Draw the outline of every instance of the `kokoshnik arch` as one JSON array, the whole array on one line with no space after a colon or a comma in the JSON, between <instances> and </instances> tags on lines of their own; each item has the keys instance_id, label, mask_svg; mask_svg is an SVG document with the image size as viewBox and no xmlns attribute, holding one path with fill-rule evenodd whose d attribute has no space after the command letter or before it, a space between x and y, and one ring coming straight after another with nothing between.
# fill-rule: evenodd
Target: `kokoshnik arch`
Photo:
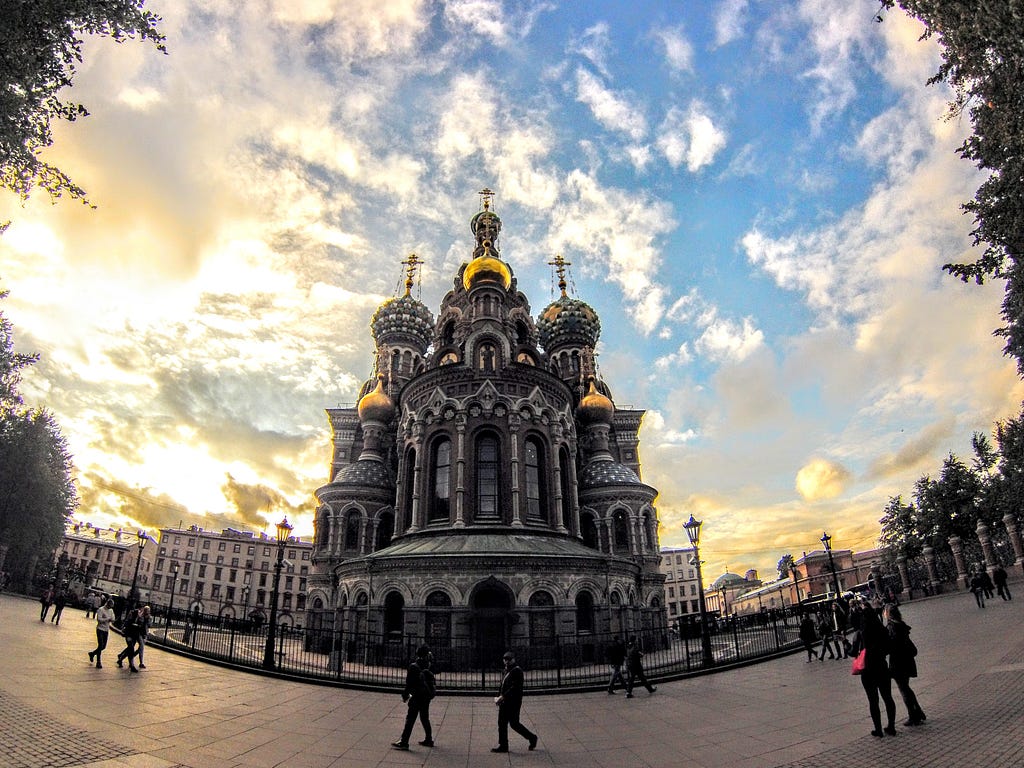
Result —
<instances>
[{"instance_id":1,"label":"kokoshnik arch","mask_svg":"<svg viewBox=\"0 0 1024 768\"><path fill-rule=\"evenodd\" d=\"M655 489L641 481L637 434L645 411L616 408L609 387L595 375L594 352L601 321L591 306L566 294L565 260L555 258L561 296L534 318L509 265L501 259L497 240L503 223L491 209L493 193L482 191L482 209L470 220L475 243L471 261L462 265L436 316L411 294L419 259L406 259L406 293L379 306L370 323L376 348L376 376L364 384L356 408L327 409L333 434L330 482L315 491L318 502L307 606L307 626L391 639L403 645L424 640L437 650L456 643L494 660L507 648L529 646L535 653L543 646L589 645L606 633L660 632L665 623Z\"/></svg>"}]
</instances>

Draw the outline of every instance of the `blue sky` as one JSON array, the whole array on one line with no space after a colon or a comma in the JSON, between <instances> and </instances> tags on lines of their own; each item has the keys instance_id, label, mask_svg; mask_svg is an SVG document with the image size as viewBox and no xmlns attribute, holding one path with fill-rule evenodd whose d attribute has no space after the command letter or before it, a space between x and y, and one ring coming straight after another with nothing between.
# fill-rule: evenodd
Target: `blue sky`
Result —
<instances>
[{"instance_id":1,"label":"blue sky","mask_svg":"<svg viewBox=\"0 0 1024 768\"><path fill-rule=\"evenodd\" d=\"M602 3L330 0L148 4L165 18L169 57L133 43L90 42L73 94L93 115L58 130L50 157L88 190L97 211L65 201L0 199L0 214L13 223L0 242L0 285L12 292L3 309L17 325L19 347L44 354L24 386L30 399L55 411L75 453L84 520L111 525L263 525L286 513L311 535L311 491L326 480L330 452L325 407L351 402L372 368L369 316L400 285L400 261L413 251L425 262L419 295L435 309L470 250L469 222L487 185L504 224L501 246L536 314L554 297L549 262L557 252L570 260L574 291L602 315L599 367L619 405L648 409L640 439L644 479L660 489L661 543L680 546L689 513L704 519L706 574L755 568L769 577L782 554L813 550L827 528L839 548L871 548L884 502L939 466L949 451L967 455L971 433L1017 413L1024 391L994 337L1001 286L971 287L942 275L941 264L969 257L970 222L958 211L980 180L955 154L966 126L944 119L947 92L923 85L939 61L934 44L919 42L920 27L896 12L876 24L877 3L844 0Z\"/></svg>"}]
</instances>

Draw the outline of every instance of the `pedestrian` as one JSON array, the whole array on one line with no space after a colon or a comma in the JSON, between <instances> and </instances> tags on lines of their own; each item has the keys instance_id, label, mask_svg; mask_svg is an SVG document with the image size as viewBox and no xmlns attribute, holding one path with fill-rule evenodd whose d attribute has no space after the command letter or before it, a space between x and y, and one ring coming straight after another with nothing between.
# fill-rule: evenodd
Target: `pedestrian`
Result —
<instances>
[{"instance_id":1,"label":"pedestrian","mask_svg":"<svg viewBox=\"0 0 1024 768\"><path fill-rule=\"evenodd\" d=\"M821 638L822 645L819 660L824 662L825 656L825 651L828 651L830 659L834 659L841 658L839 651L838 643L835 644L835 650L833 650L833 627L830 614L824 613L820 613L818 617L818 631Z\"/></svg>"},{"instance_id":2,"label":"pedestrian","mask_svg":"<svg viewBox=\"0 0 1024 768\"><path fill-rule=\"evenodd\" d=\"M994 586L993 581L987 570L983 567L979 567L979 574L982 588L985 594L985 598L990 600L994 598Z\"/></svg>"},{"instance_id":3,"label":"pedestrian","mask_svg":"<svg viewBox=\"0 0 1024 768\"><path fill-rule=\"evenodd\" d=\"M975 570L970 579L970 590L974 595L976 599L976 603L979 608L985 608L985 593L980 573Z\"/></svg>"},{"instance_id":4,"label":"pedestrian","mask_svg":"<svg viewBox=\"0 0 1024 768\"><path fill-rule=\"evenodd\" d=\"M1005 601L1013 600L1008 587L1007 581L1008 581L1007 573L1001 565L997 565L993 571L992 576L998 595Z\"/></svg>"},{"instance_id":5,"label":"pedestrian","mask_svg":"<svg viewBox=\"0 0 1024 768\"><path fill-rule=\"evenodd\" d=\"M124 660L128 660L130 672L137 673L138 669L135 665L134 661L137 651L140 629L140 609L132 609L127 614L121 627L126 646L117 656L117 666L122 669Z\"/></svg>"},{"instance_id":6,"label":"pedestrian","mask_svg":"<svg viewBox=\"0 0 1024 768\"><path fill-rule=\"evenodd\" d=\"M881 621L878 611L879 605L862 607L861 618L861 627L857 649L865 652L864 668L860 676L860 680L868 699L870 713L874 727L870 735L881 738L885 733L895 737L895 703L891 694L891 676L886 658L889 652L889 634ZM882 730L879 702L879 696L885 704L888 725Z\"/></svg>"},{"instance_id":7,"label":"pedestrian","mask_svg":"<svg viewBox=\"0 0 1024 768\"><path fill-rule=\"evenodd\" d=\"M627 669L628 675L626 687L627 694L627 698L633 698L632 692L634 685L635 678L652 694L656 691L656 687L651 686L647 680L644 672L642 660L643 654L635 638L630 638L627 647Z\"/></svg>"},{"instance_id":8,"label":"pedestrian","mask_svg":"<svg viewBox=\"0 0 1024 768\"><path fill-rule=\"evenodd\" d=\"M67 600L67 594L64 588L62 587L57 590L53 600L54 610L51 619L51 623L59 625L61 616Z\"/></svg>"},{"instance_id":9,"label":"pedestrian","mask_svg":"<svg viewBox=\"0 0 1024 768\"><path fill-rule=\"evenodd\" d=\"M498 732L499 742L497 747L490 749L495 753L505 753L509 751L508 732L509 727L527 740L531 751L535 749L538 742L538 736L521 724L520 717L525 681L523 670L517 665L513 652L506 652L503 656L504 672L499 689L499 694L495 699L495 703L498 708Z\"/></svg>"},{"instance_id":10,"label":"pedestrian","mask_svg":"<svg viewBox=\"0 0 1024 768\"><path fill-rule=\"evenodd\" d=\"M892 679L896 683L908 713L908 718L903 725L910 726L919 726L927 719L919 704L916 696L909 684L909 679L918 675L915 657L918 651L910 636L911 627L903 621L899 608L894 605L888 605L884 613L890 641L889 668Z\"/></svg>"},{"instance_id":11,"label":"pedestrian","mask_svg":"<svg viewBox=\"0 0 1024 768\"><path fill-rule=\"evenodd\" d=\"M97 648L89 652L90 663L94 661L97 669L102 669L101 658L101 654L107 644L110 625L114 618L113 607L113 602L108 598L95 613L96 623Z\"/></svg>"},{"instance_id":12,"label":"pedestrian","mask_svg":"<svg viewBox=\"0 0 1024 768\"><path fill-rule=\"evenodd\" d=\"M85 618L90 618L90 616L94 616L97 608L98 600L97 596L94 592L89 592L86 597L84 602L85 606Z\"/></svg>"},{"instance_id":13,"label":"pedestrian","mask_svg":"<svg viewBox=\"0 0 1024 768\"><path fill-rule=\"evenodd\" d=\"M53 583L49 584L40 597L41 608L40 619L41 623L45 621L50 608L53 602L55 592Z\"/></svg>"},{"instance_id":14,"label":"pedestrian","mask_svg":"<svg viewBox=\"0 0 1024 768\"><path fill-rule=\"evenodd\" d=\"M139 615L139 630L137 654L139 669L145 669L144 658L144 650L148 636L148 632L151 622L151 607L147 604L142 609Z\"/></svg>"},{"instance_id":15,"label":"pedestrian","mask_svg":"<svg viewBox=\"0 0 1024 768\"><path fill-rule=\"evenodd\" d=\"M622 666L626 657L626 648L621 638L617 637L613 641L609 647L607 653L607 659L611 669L611 673L608 685L608 694L611 695L615 694L614 688L616 681L625 688L626 682L622 673Z\"/></svg>"},{"instance_id":16,"label":"pedestrian","mask_svg":"<svg viewBox=\"0 0 1024 768\"><path fill-rule=\"evenodd\" d=\"M410 737L416 721L418 717L424 730L424 739L418 743L426 747L433 747L432 728L429 716L429 705L436 692L434 675L430 669L431 663L429 646L421 645L417 650L415 659L408 668L405 686L402 693L402 701L407 703L408 707L404 726L400 739L392 743L392 747L399 750L408 750Z\"/></svg>"},{"instance_id":17,"label":"pedestrian","mask_svg":"<svg viewBox=\"0 0 1024 768\"><path fill-rule=\"evenodd\" d=\"M839 653L840 643L842 647L842 655L845 659L850 657L850 644L847 634L848 622L847 611L843 603L838 599L832 602L831 608L835 632L834 636L837 654Z\"/></svg>"},{"instance_id":18,"label":"pedestrian","mask_svg":"<svg viewBox=\"0 0 1024 768\"><path fill-rule=\"evenodd\" d=\"M807 663L811 662L812 658L818 658L818 653L814 648L814 644L817 638L814 621L809 614L805 613L801 621L799 629L799 637L802 641L807 654Z\"/></svg>"}]
</instances>

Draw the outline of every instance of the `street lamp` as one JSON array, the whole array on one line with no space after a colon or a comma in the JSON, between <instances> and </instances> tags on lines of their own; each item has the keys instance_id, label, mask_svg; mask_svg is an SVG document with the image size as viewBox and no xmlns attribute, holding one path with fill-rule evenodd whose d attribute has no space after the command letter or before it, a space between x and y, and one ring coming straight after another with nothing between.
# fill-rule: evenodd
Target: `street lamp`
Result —
<instances>
[{"instance_id":1,"label":"street lamp","mask_svg":"<svg viewBox=\"0 0 1024 768\"><path fill-rule=\"evenodd\" d=\"M165 620L165 631L164 640L166 641L173 612L173 607L176 585L178 574L178 564L175 560L170 563L171 579L170 598L167 613Z\"/></svg>"},{"instance_id":2,"label":"street lamp","mask_svg":"<svg viewBox=\"0 0 1024 768\"><path fill-rule=\"evenodd\" d=\"M689 520L683 525L694 551L694 561L697 572L699 599L699 608L701 627L701 640L703 663L706 667L712 666L714 661L707 619L707 609L703 583L701 563L699 549L700 533L702 522L695 519L691 513Z\"/></svg>"},{"instance_id":3,"label":"street lamp","mask_svg":"<svg viewBox=\"0 0 1024 768\"><path fill-rule=\"evenodd\" d=\"M278 549L271 595L271 607L267 637L264 651L263 668L270 670L275 669L274 647L276 630L277 609L279 581L284 559L284 547L289 538L289 534L293 529L286 517L276 525Z\"/></svg>"},{"instance_id":4,"label":"street lamp","mask_svg":"<svg viewBox=\"0 0 1024 768\"><path fill-rule=\"evenodd\" d=\"M836 571L832 554L832 545L831 547L832 538L827 532L823 532L823 536L820 539L824 546L827 554L831 572L835 596L838 600L840 593L840 589Z\"/></svg>"},{"instance_id":5,"label":"street lamp","mask_svg":"<svg viewBox=\"0 0 1024 768\"><path fill-rule=\"evenodd\" d=\"M129 598L129 610L133 610L138 600L137 587L138 574L143 552L147 539L145 532L141 530L137 532L138 542L138 549L130 591Z\"/></svg>"},{"instance_id":6,"label":"street lamp","mask_svg":"<svg viewBox=\"0 0 1024 768\"><path fill-rule=\"evenodd\" d=\"M802 604L802 599L800 595L799 584L799 570L795 564L790 566L790 571L792 575L794 588L796 596L798 612L798 615L803 613Z\"/></svg>"}]
</instances>

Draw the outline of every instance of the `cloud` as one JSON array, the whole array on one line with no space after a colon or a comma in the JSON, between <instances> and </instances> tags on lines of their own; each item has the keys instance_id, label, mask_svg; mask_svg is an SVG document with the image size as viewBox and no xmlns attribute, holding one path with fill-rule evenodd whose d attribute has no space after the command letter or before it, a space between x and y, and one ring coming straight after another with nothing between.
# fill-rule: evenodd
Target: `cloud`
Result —
<instances>
[{"instance_id":1,"label":"cloud","mask_svg":"<svg viewBox=\"0 0 1024 768\"><path fill-rule=\"evenodd\" d=\"M915 471L925 468L935 455L943 451L955 434L956 420L950 416L936 423L927 425L922 431L905 442L894 452L878 456L872 463L868 471L868 477L877 478L897 476L908 471Z\"/></svg>"},{"instance_id":2,"label":"cloud","mask_svg":"<svg viewBox=\"0 0 1024 768\"><path fill-rule=\"evenodd\" d=\"M726 134L718 128L702 103L694 100L685 112L677 108L670 109L658 130L657 146L673 169L685 164L689 172L696 172L713 162L718 152L726 146Z\"/></svg>"},{"instance_id":3,"label":"cloud","mask_svg":"<svg viewBox=\"0 0 1024 768\"><path fill-rule=\"evenodd\" d=\"M814 458L800 468L796 475L795 488L803 499L811 502L840 496L845 490L852 477L851 473L839 463L819 458Z\"/></svg>"},{"instance_id":4,"label":"cloud","mask_svg":"<svg viewBox=\"0 0 1024 768\"><path fill-rule=\"evenodd\" d=\"M715 36L714 43L716 47L721 47L743 37L748 0L725 0L718 7L715 19Z\"/></svg>"},{"instance_id":5,"label":"cloud","mask_svg":"<svg viewBox=\"0 0 1024 768\"><path fill-rule=\"evenodd\" d=\"M589 62L600 74L608 80L611 76L607 62L611 47L610 30L608 24L604 22L599 22L586 29L581 35L570 40L567 47L568 53L580 56Z\"/></svg>"},{"instance_id":6,"label":"cloud","mask_svg":"<svg viewBox=\"0 0 1024 768\"><path fill-rule=\"evenodd\" d=\"M744 318L741 323L725 319L717 318L709 323L695 343L695 348L713 360L721 360L742 361L762 347L764 342L764 333L755 327L750 318Z\"/></svg>"},{"instance_id":7,"label":"cloud","mask_svg":"<svg viewBox=\"0 0 1024 768\"><path fill-rule=\"evenodd\" d=\"M590 108L595 120L608 130L622 134L635 141L643 140L648 130L646 120L642 112L628 101L626 96L609 90L593 75L582 67L576 71L577 100Z\"/></svg>"},{"instance_id":8,"label":"cloud","mask_svg":"<svg viewBox=\"0 0 1024 768\"><path fill-rule=\"evenodd\" d=\"M693 59L694 55L692 45L685 35L684 28L680 25L673 27L659 27L654 30L653 36L663 48L666 62L673 73L688 73L693 71Z\"/></svg>"}]
</instances>

